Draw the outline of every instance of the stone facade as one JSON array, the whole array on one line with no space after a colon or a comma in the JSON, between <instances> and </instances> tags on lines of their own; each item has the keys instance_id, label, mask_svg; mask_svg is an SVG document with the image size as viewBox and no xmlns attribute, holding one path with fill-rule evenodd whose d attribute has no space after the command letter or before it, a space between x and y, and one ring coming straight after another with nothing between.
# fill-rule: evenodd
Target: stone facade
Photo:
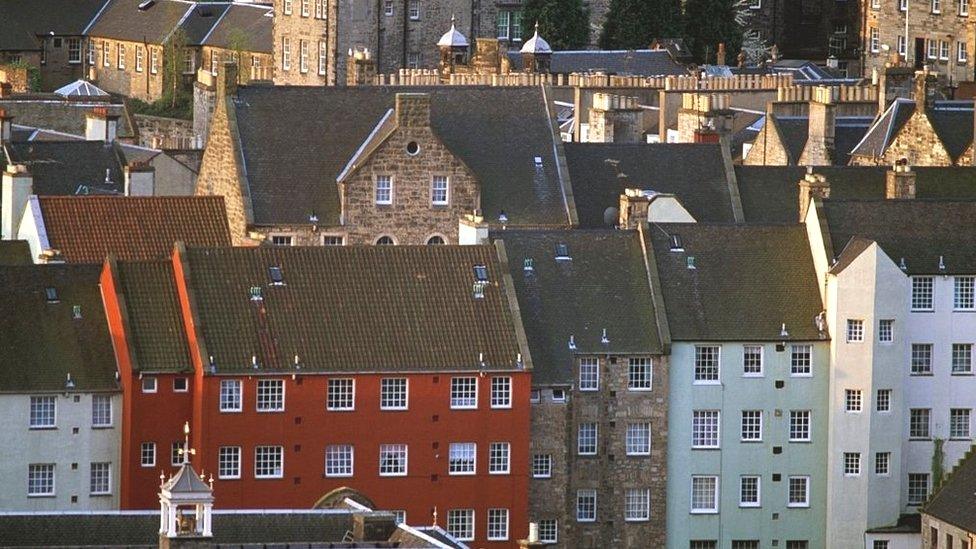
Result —
<instances>
[{"instance_id":1,"label":"stone facade","mask_svg":"<svg viewBox=\"0 0 976 549\"><path fill-rule=\"evenodd\" d=\"M338 0L274 0L273 36L274 82L278 85L335 85L337 81L338 47L336 23L338 19Z\"/></svg>"},{"instance_id":2,"label":"stone facade","mask_svg":"<svg viewBox=\"0 0 976 549\"><path fill-rule=\"evenodd\" d=\"M94 55L92 66L95 84L107 92L119 94L149 102L159 99L164 92L164 49L162 45L149 44L94 37L90 39L92 48L86 55ZM192 74L199 59L199 49L188 48L193 58L193 67L187 67L186 74Z\"/></svg>"},{"instance_id":3,"label":"stone facade","mask_svg":"<svg viewBox=\"0 0 976 549\"><path fill-rule=\"evenodd\" d=\"M193 123L187 120L136 114L132 116L138 129L139 140L137 145L158 149L179 149L200 148L202 142L198 140L194 132Z\"/></svg>"},{"instance_id":4,"label":"stone facade","mask_svg":"<svg viewBox=\"0 0 976 549\"><path fill-rule=\"evenodd\" d=\"M547 521L555 521L556 547L573 547L572 538L567 536L569 523L575 519L574 503L569 491L571 445L576 438L570 431L570 401L566 396L569 392L569 388L538 387L539 400L532 402L531 433L531 452L533 456L551 456L551 474L547 477L534 475L530 481L529 500L529 522L543 523ZM559 399L555 395L563 395Z\"/></svg>"},{"instance_id":5,"label":"stone facade","mask_svg":"<svg viewBox=\"0 0 976 549\"><path fill-rule=\"evenodd\" d=\"M40 66L41 91L51 91L85 76L85 48L86 40L80 36L47 36L42 41L43 53Z\"/></svg>"},{"instance_id":6,"label":"stone facade","mask_svg":"<svg viewBox=\"0 0 976 549\"><path fill-rule=\"evenodd\" d=\"M743 165L772 165L783 166L791 164L787 149L775 127L775 116L767 116L766 122L754 141L752 146L743 159Z\"/></svg>"},{"instance_id":7,"label":"stone facade","mask_svg":"<svg viewBox=\"0 0 976 549\"><path fill-rule=\"evenodd\" d=\"M201 50L201 67L216 77L225 62L235 62L238 67L238 84L246 84L253 80L271 80L273 71L273 59L272 54L259 52L247 51L238 52L238 51L210 46L204 46Z\"/></svg>"},{"instance_id":8,"label":"stone facade","mask_svg":"<svg viewBox=\"0 0 976 549\"><path fill-rule=\"evenodd\" d=\"M921 531L922 549L937 549L941 547L953 548L957 546L962 547L972 547L976 540L976 533L967 531L947 522L939 520L934 517L923 512L922 514ZM967 545L953 545L954 543Z\"/></svg>"}]
</instances>

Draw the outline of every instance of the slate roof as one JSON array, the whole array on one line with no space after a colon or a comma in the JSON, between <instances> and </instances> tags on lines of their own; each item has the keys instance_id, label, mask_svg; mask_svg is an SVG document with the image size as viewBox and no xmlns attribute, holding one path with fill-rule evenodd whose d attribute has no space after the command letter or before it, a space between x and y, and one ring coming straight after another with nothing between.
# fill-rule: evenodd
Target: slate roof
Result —
<instances>
[{"instance_id":1,"label":"slate roof","mask_svg":"<svg viewBox=\"0 0 976 549\"><path fill-rule=\"evenodd\" d=\"M837 117L835 125L834 150L835 150L834 165L848 165L850 158L850 153L854 148L864 137L872 123L872 119L865 117ZM798 164L808 140L809 132L809 118L805 116L774 116L773 120L791 164Z\"/></svg>"},{"instance_id":2,"label":"slate roof","mask_svg":"<svg viewBox=\"0 0 976 549\"><path fill-rule=\"evenodd\" d=\"M194 3L181 0L156 0L148 9L140 10L139 6L144 0L110 0L109 4L102 12L89 32L90 36L157 44L163 44L178 26L185 31L188 45L199 45L229 5L225 3Z\"/></svg>"},{"instance_id":3,"label":"slate roof","mask_svg":"<svg viewBox=\"0 0 976 549\"><path fill-rule=\"evenodd\" d=\"M671 336L674 341L751 341L818 340L822 338L813 321L822 310L817 278L805 229L801 226L760 226L705 224L650 224L649 238L653 248ZM670 235L680 235L683 251L671 251ZM784 338L779 333L784 322L789 335ZM688 269L689 258L694 258L694 269Z\"/></svg>"},{"instance_id":4,"label":"slate roof","mask_svg":"<svg viewBox=\"0 0 976 549\"><path fill-rule=\"evenodd\" d=\"M7 143L3 145L9 164L25 164L33 179L34 195L60 195L120 193L124 190L123 159L122 153L116 145L98 141L73 140L69 141L36 141Z\"/></svg>"},{"instance_id":5,"label":"slate roof","mask_svg":"<svg viewBox=\"0 0 976 549\"><path fill-rule=\"evenodd\" d=\"M598 230L498 231L491 236L504 242L534 365L533 382L538 385L569 384L573 381L573 358L576 354L609 353L621 354L632 353L661 354L662 344L655 325L654 310L647 269L637 231ZM556 260L555 253L557 244L566 244L572 260ZM524 268L525 259L532 259L534 269L528 273ZM609 344L601 344L602 330L607 329ZM569 349L570 336L574 337L577 350Z\"/></svg>"},{"instance_id":6,"label":"slate roof","mask_svg":"<svg viewBox=\"0 0 976 549\"><path fill-rule=\"evenodd\" d=\"M476 173L481 185L481 205L487 219L494 220L503 209L513 225L569 225L569 219L554 152L562 143L554 143L546 100L541 87L351 87L287 87L251 86L238 89L237 118L256 225L305 224L314 212L322 225L339 225L340 206L336 178L393 103L397 92L425 92L431 94L431 125L438 137ZM540 171L533 162L536 155L544 161Z\"/></svg>"},{"instance_id":7,"label":"slate roof","mask_svg":"<svg viewBox=\"0 0 976 549\"><path fill-rule=\"evenodd\" d=\"M655 76L680 75L688 75L689 71L685 65L675 62L667 50L573 50L553 52L550 59L550 72L556 74L599 72L618 75ZM520 51L509 51L508 56L513 70L522 70L523 62Z\"/></svg>"},{"instance_id":8,"label":"slate roof","mask_svg":"<svg viewBox=\"0 0 976 549\"><path fill-rule=\"evenodd\" d=\"M974 121L974 109L972 101L936 101L934 109L927 114L937 136L953 160L957 160L969 147L973 143ZM852 148L852 156L881 157L917 109L914 100L898 98L888 108L873 124L863 139Z\"/></svg>"},{"instance_id":9,"label":"slate roof","mask_svg":"<svg viewBox=\"0 0 976 549\"><path fill-rule=\"evenodd\" d=\"M840 200L830 199L822 203L832 254L828 249L828 257L836 258L852 238L860 237L876 241L885 253L898 265L904 257L908 274L976 274L976 254L973 250L973 244L976 240L976 201L961 202L917 200ZM946 266L944 271L939 269L940 256Z\"/></svg>"},{"instance_id":10,"label":"slate roof","mask_svg":"<svg viewBox=\"0 0 976 549\"><path fill-rule=\"evenodd\" d=\"M252 356L256 356L261 373L294 371L294 356L298 355L302 371L348 371L513 370L520 352L528 367L527 351L519 341L520 328L508 301L513 298L501 279L505 273L492 246L356 246L350 247L284 247L188 249L187 258L190 284L195 297L207 353L213 356L218 372L252 371ZM473 297L474 265L486 265L489 283L481 300ZM272 285L269 267L280 267L284 284ZM252 300L251 287L261 287L262 300Z\"/></svg>"},{"instance_id":11,"label":"slate roof","mask_svg":"<svg viewBox=\"0 0 976 549\"><path fill-rule=\"evenodd\" d=\"M0 285L4 290L4 297L0 301L0 392L64 391L68 373L74 382L76 391L118 390L115 380L116 364L99 288L101 266L53 265L0 267ZM55 288L58 301L48 302L46 288ZM74 318L74 306L80 306L81 319ZM7 538L6 530L0 526L1 538Z\"/></svg>"},{"instance_id":12,"label":"slate roof","mask_svg":"<svg viewBox=\"0 0 976 549\"><path fill-rule=\"evenodd\" d=\"M39 50L42 45L37 35L47 35L52 32L60 36L80 36L107 0L0 0L0 14L3 14L3 32L0 32L0 51L24 51Z\"/></svg>"},{"instance_id":13,"label":"slate roof","mask_svg":"<svg viewBox=\"0 0 976 549\"><path fill-rule=\"evenodd\" d=\"M798 223L798 184L807 169L802 167L766 166L736 166L735 171L746 223ZM917 198L928 199L976 200L976 167L915 167L917 180L916 187ZM831 184L831 199L882 199L885 195L885 175L889 167L813 167L814 173L824 175Z\"/></svg>"},{"instance_id":14,"label":"slate roof","mask_svg":"<svg viewBox=\"0 0 976 549\"><path fill-rule=\"evenodd\" d=\"M151 262L117 262L118 285L117 289L124 298L128 323L127 327L131 350L135 356L134 369L145 372L164 371L191 371L191 364L171 260Z\"/></svg>"},{"instance_id":15,"label":"slate roof","mask_svg":"<svg viewBox=\"0 0 976 549\"><path fill-rule=\"evenodd\" d=\"M108 197L104 196L70 197L43 196L38 199L43 217L48 241L51 247L59 251L63 260L72 263L101 263L110 253L122 260L141 260L160 259L170 256L176 241L198 246L231 246L223 197Z\"/></svg>"},{"instance_id":16,"label":"slate roof","mask_svg":"<svg viewBox=\"0 0 976 549\"><path fill-rule=\"evenodd\" d=\"M240 35L246 39L242 49L247 51L267 53L272 53L273 49L272 24L273 18L265 15L272 11L271 6L264 4L231 4L217 21L209 35L202 41L202 45L211 46L228 49L235 49L235 38Z\"/></svg>"},{"instance_id":17,"label":"slate roof","mask_svg":"<svg viewBox=\"0 0 976 549\"><path fill-rule=\"evenodd\" d=\"M631 144L564 143L580 228L606 227L603 216L607 208L619 208L619 197L627 187L675 194L695 220L707 222L734 222L732 207L720 145L714 144Z\"/></svg>"},{"instance_id":18,"label":"slate roof","mask_svg":"<svg viewBox=\"0 0 976 549\"><path fill-rule=\"evenodd\" d=\"M976 532L976 515L973 511L976 507L976 451L970 449L922 509L922 513L953 525L970 533Z\"/></svg>"},{"instance_id":19,"label":"slate roof","mask_svg":"<svg viewBox=\"0 0 976 549\"><path fill-rule=\"evenodd\" d=\"M211 494L212 490L208 484L202 481L199 475L188 461L182 465L175 475L170 478L163 484L162 489L168 491L173 494L191 494L195 493L204 494ZM187 447L183 446L184 450Z\"/></svg>"},{"instance_id":20,"label":"slate roof","mask_svg":"<svg viewBox=\"0 0 976 549\"><path fill-rule=\"evenodd\" d=\"M29 243L25 240L0 240L0 266L19 266L32 265L33 263L30 253Z\"/></svg>"}]
</instances>

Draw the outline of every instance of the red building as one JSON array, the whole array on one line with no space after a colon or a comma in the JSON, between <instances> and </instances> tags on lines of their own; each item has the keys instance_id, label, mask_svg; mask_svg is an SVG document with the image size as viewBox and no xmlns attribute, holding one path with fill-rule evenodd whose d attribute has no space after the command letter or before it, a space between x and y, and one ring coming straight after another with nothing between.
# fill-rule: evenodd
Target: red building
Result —
<instances>
[{"instance_id":1,"label":"red building","mask_svg":"<svg viewBox=\"0 0 976 549\"><path fill-rule=\"evenodd\" d=\"M221 508L307 508L328 505L330 494L352 490L365 496L377 508L402 511L413 524L436 523L476 547L508 547L527 534L531 364L503 251L492 246L300 247L177 249L170 263L106 263L102 286L124 386L122 501L123 508L155 508L159 503L151 498L161 470L170 473L171 445L179 440L183 420L191 420L196 467L212 477ZM148 443L155 443L155 466L142 465Z\"/></svg>"}]
</instances>

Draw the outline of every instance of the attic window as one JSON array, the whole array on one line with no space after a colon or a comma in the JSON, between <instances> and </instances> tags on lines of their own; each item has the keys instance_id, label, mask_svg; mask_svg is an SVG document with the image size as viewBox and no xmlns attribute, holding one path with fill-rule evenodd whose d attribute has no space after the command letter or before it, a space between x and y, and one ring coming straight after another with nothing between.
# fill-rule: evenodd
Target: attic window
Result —
<instances>
[{"instance_id":1,"label":"attic window","mask_svg":"<svg viewBox=\"0 0 976 549\"><path fill-rule=\"evenodd\" d=\"M155 4L155 0L145 0L138 5L138 9L141 11L145 11L147 10Z\"/></svg>"},{"instance_id":2,"label":"attic window","mask_svg":"<svg viewBox=\"0 0 976 549\"><path fill-rule=\"evenodd\" d=\"M556 245L555 252L555 260L571 260L568 249L568 245L564 243L560 243Z\"/></svg>"},{"instance_id":3,"label":"attic window","mask_svg":"<svg viewBox=\"0 0 976 549\"><path fill-rule=\"evenodd\" d=\"M279 286L284 285L283 276L282 272L280 267L276 266L270 266L269 269L269 276L271 280L272 285Z\"/></svg>"},{"instance_id":4,"label":"attic window","mask_svg":"<svg viewBox=\"0 0 976 549\"><path fill-rule=\"evenodd\" d=\"M677 252L684 251L681 237L677 234L671 234L670 237L670 250L673 252Z\"/></svg>"},{"instance_id":5,"label":"attic window","mask_svg":"<svg viewBox=\"0 0 976 549\"><path fill-rule=\"evenodd\" d=\"M56 288L52 287L47 287L45 290L46 299L48 303L55 303L59 302L59 298L58 293Z\"/></svg>"},{"instance_id":6,"label":"attic window","mask_svg":"<svg viewBox=\"0 0 976 549\"><path fill-rule=\"evenodd\" d=\"M687 259L687 269L692 270L696 269L695 261L695 257L693 256L688 256Z\"/></svg>"},{"instance_id":7,"label":"attic window","mask_svg":"<svg viewBox=\"0 0 976 549\"><path fill-rule=\"evenodd\" d=\"M488 283L488 275L487 266L478 264L473 267L475 280L480 283Z\"/></svg>"},{"instance_id":8,"label":"attic window","mask_svg":"<svg viewBox=\"0 0 976 549\"><path fill-rule=\"evenodd\" d=\"M72 309L72 318L77 320L82 318L82 310L80 305L74 305Z\"/></svg>"},{"instance_id":9,"label":"attic window","mask_svg":"<svg viewBox=\"0 0 976 549\"><path fill-rule=\"evenodd\" d=\"M420 152L420 148L419 144L415 141L410 141L406 146L406 151L408 155L412 156L416 156Z\"/></svg>"},{"instance_id":10,"label":"attic window","mask_svg":"<svg viewBox=\"0 0 976 549\"><path fill-rule=\"evenodd\" d=\"M261 287L257 286L252 286L250 289L250 294L251 300L258 301L263 299Z\"/></svg>"}]
</instances>

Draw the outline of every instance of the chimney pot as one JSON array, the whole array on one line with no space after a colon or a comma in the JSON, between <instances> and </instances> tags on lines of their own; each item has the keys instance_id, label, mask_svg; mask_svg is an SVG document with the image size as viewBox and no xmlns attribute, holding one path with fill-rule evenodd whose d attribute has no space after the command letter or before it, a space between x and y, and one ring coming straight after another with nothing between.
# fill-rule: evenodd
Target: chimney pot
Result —
<instances>
[{"instance_id":1,"label":"chimney pot","mask_svg":"<svg viewBox=\"0 0 976 549\"><path fill-rule=\"evenodd\" d=\"M904 159L896 162L892 169L886 173L886 191L885 195L886 199L914 199L916 196L916 174Z\"/></svg>"}]
</instances>

